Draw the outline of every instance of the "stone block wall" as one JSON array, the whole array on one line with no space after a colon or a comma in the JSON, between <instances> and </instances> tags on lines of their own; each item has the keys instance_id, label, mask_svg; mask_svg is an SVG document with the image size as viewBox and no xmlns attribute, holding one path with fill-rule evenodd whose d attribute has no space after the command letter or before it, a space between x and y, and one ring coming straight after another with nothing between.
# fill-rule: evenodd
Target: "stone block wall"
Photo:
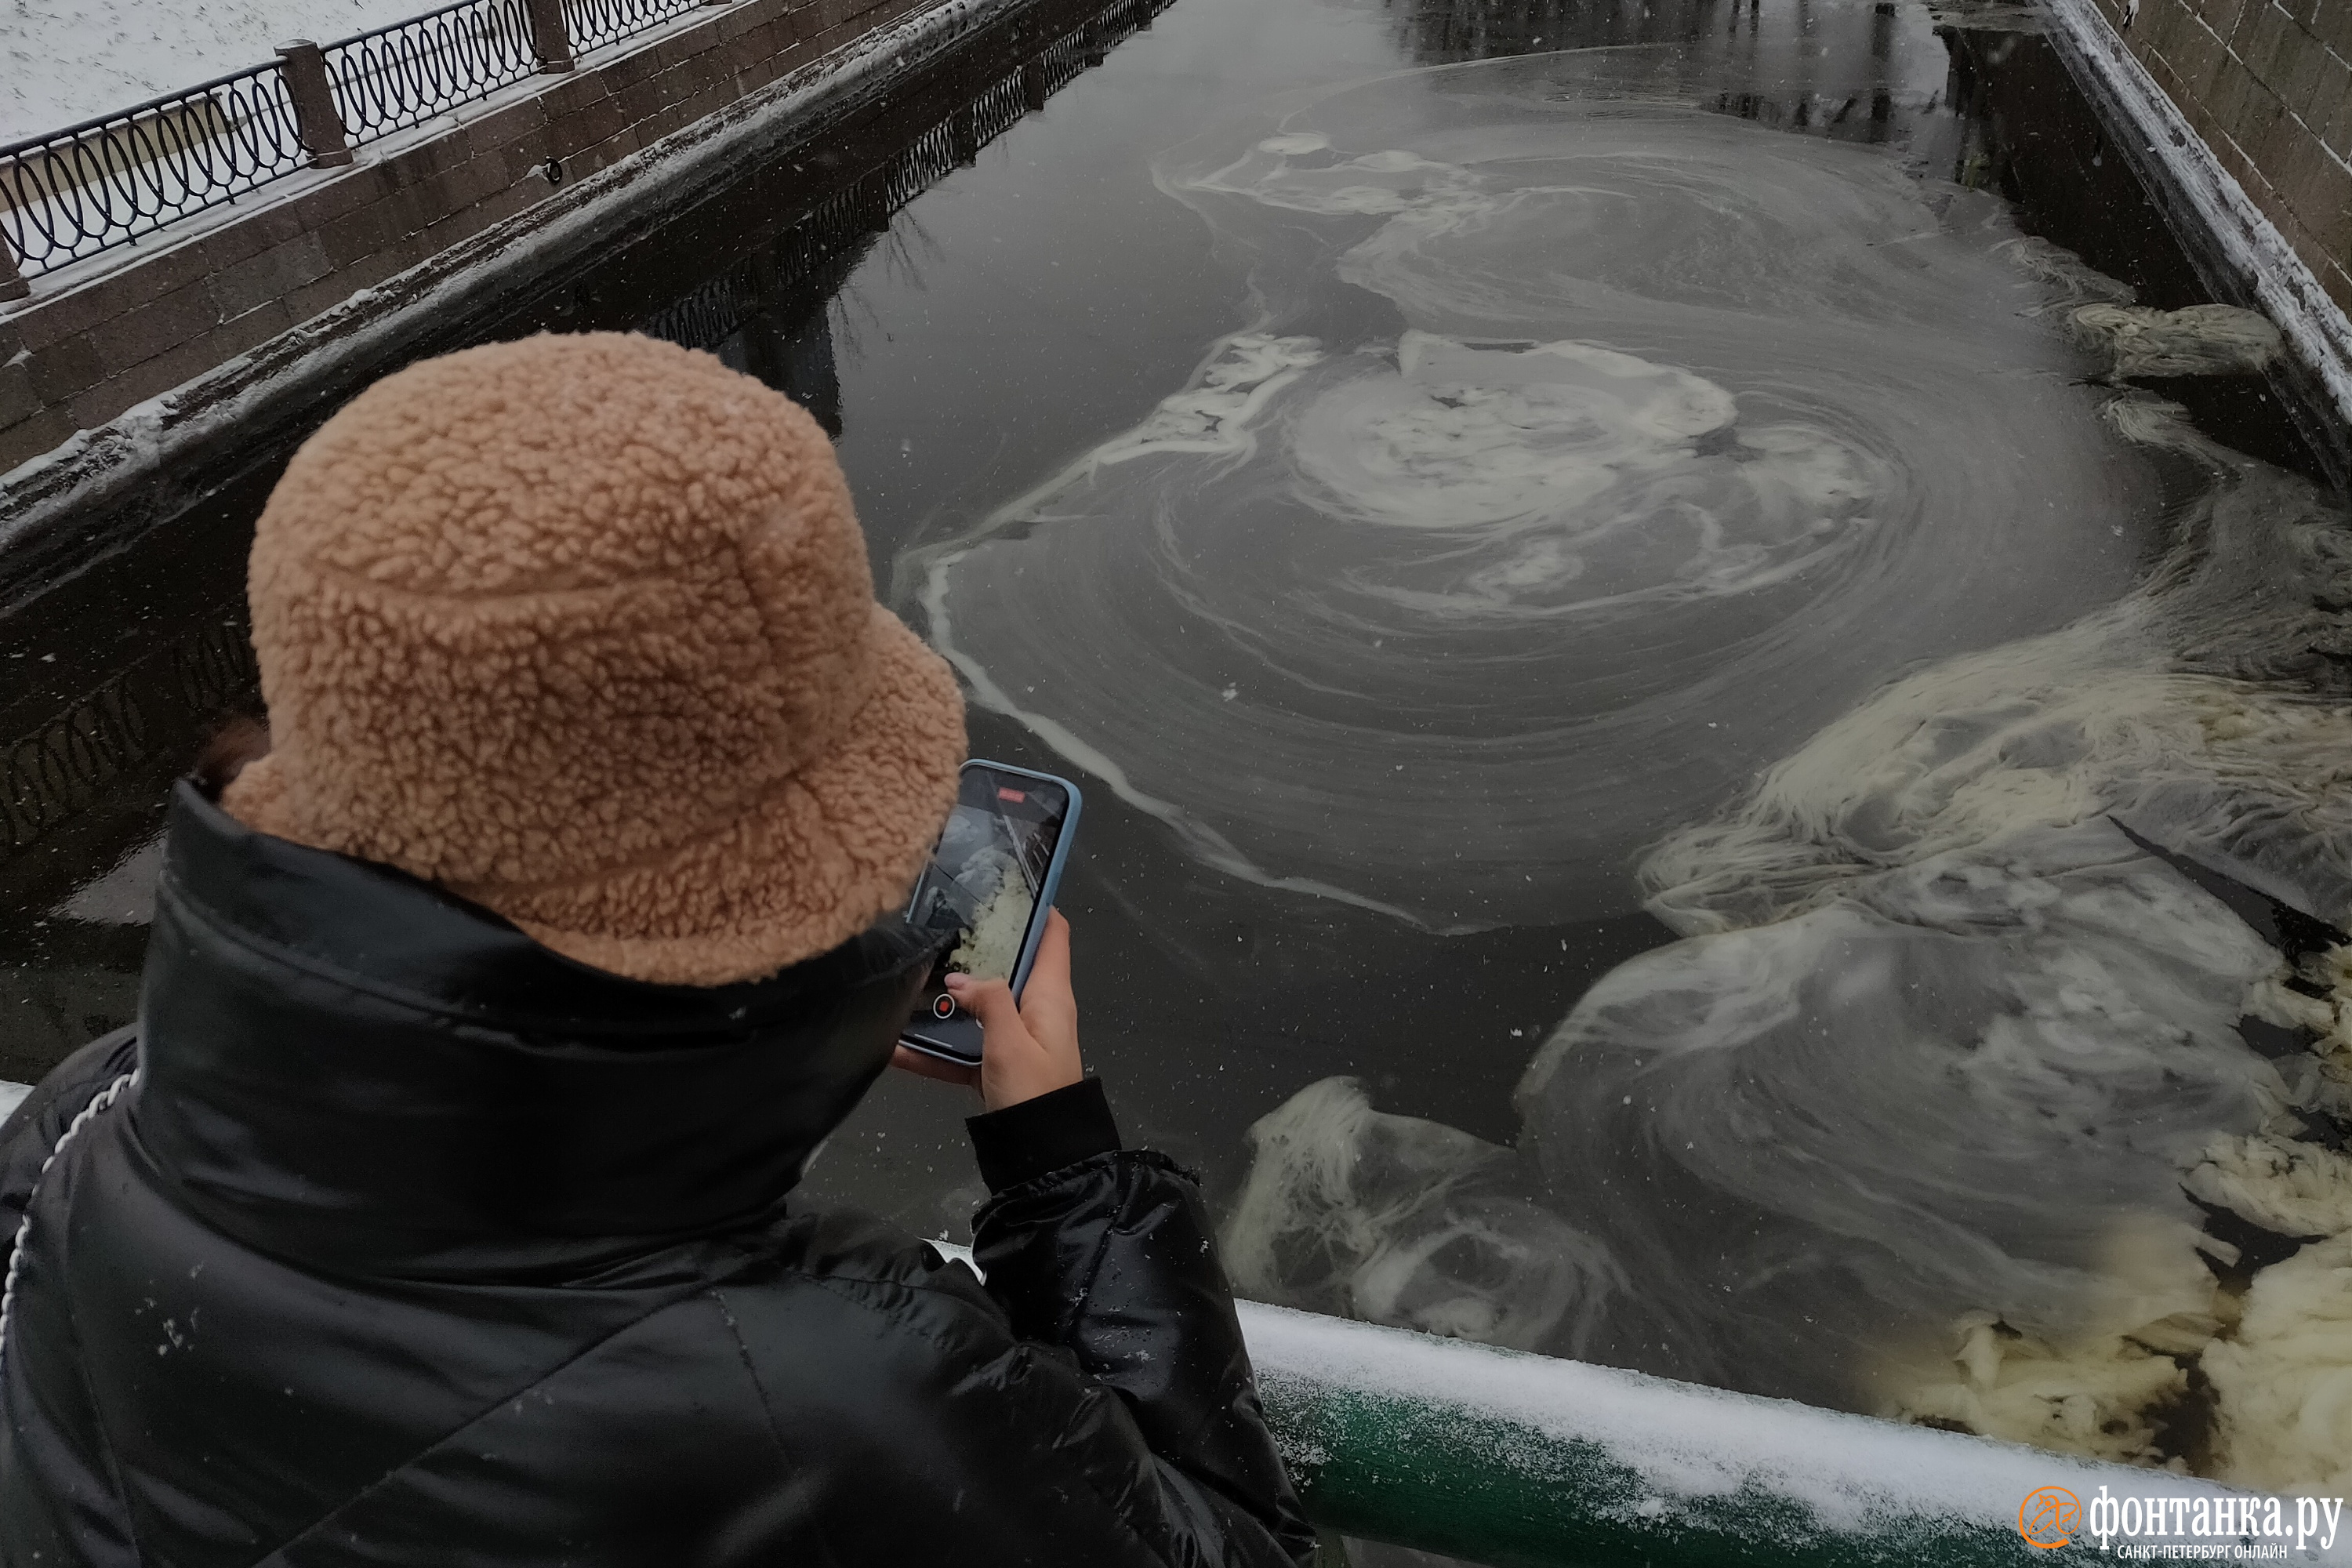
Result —
<instances>
[{"instance_id":1,"label":"stone block wall","mask_svg":"<svg viewBox=\"0 0 2352 1568\"><path fill-rule=\"evenodd\" d=\"M2126 45L2175 102L2218 159L2290 243L2339 307L2352 309L2352 0L2096 0Z\"/></svg>"},{"instance_id":2,"label":"stone block wall","mask_svg":"<svg viewBox=\"0 0 2352 1568\"><path fill-rule=\"evenodd\" d=\"M0 309L0 475L182 384L547 197L558 185L591 174L938 0L734 0L692 12L667 28L586 56L573 73L539 76L368 148L350 168L306 171L137 243L33 279L32 298Z\"/></svg>"}]
</instances>

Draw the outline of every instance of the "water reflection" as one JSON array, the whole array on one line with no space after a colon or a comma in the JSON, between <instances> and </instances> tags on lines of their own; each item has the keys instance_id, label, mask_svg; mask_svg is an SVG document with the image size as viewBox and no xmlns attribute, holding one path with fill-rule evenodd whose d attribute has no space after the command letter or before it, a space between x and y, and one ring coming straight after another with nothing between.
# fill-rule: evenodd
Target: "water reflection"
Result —
<instances>
[{"instance_id":1,"label":"water reflection","mask_svg":"<svg viewBox=\"0 0 2352 1568\"><path fill-rule=\"evenodd\" d=\"M20 605L0 620L0 1079L32 1081L69 1048L134 1014L152 882L142 850L161 830L165 785L187 766L216 716L253 701L257 683L241 591L246 497L230 496L187 516L184 532Z\"/></svg>"}]
</instances>

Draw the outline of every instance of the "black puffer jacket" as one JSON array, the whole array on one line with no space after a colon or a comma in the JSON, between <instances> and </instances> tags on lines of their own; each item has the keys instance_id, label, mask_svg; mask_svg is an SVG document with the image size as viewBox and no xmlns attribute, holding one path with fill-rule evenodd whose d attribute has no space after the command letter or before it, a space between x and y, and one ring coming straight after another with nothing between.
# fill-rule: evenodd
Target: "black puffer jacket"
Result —
<instances>
[{"instance_id":1,"label":"black puffer jacket","mask_svg":"<svg viewBox=\"0 0 2352 1568\"><path fill-rule=\"evenodd\" d=\"M555 957L496 920L398 874L245 831L186 785L174 801L138 1038L99 1041L51 1075L0 1135L0 1205L28 1214L0 1348L0 1554L8 1568L105 1564L1298 1564L1312 1545L1260 1416L1242 1342L1193 1184L1155 1154L1119 1151L1090 1085L982 1119L983 1165L1003 1184L976 1225L987 1284L872 1220L785 1211L783 1194L884 1065L924 956L910 937L886 928L767 982L699 992L624 982Z\"/></svg>"}]
</instances>

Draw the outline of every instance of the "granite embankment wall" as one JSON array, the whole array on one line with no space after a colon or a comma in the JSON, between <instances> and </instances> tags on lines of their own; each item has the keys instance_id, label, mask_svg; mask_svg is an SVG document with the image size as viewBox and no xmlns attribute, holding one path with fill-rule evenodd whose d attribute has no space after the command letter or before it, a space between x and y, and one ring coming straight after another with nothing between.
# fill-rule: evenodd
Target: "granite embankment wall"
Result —
<instances>
[{"instance_id":1,"label":"granite embankment wall","mask_svg":"<svg viewBox=\"0 0 2352 1568\"><path fill-rule=\"evenodd\" d=\"M2291 246L2338 307L2352 309L2352 0L2096 0L2126 47L2177 105L2215 157Z\"/></svg>"},{"instance_id":2,"label":"granite embankment wall","mask_svg":"<svg viewBox=\"0 0 2352 1568\"><path fill-rule=\"evenodd\" d=\"M575 72L535 77L361 152L353 166L304 171L140 242L36 279L31 298L0 308L0 475L248 352L369 289L545 202L559 190L772 86L938 0L735 0L705 7L648 35L583 57Z\"/></svg>"}]
</instances>

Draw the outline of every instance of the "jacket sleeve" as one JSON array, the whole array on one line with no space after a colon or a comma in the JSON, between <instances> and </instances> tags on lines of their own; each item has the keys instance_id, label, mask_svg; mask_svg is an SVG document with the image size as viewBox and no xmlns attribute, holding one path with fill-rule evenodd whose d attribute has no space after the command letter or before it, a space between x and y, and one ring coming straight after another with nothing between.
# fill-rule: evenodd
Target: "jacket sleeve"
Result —
<instances>
[{"instance_id":1,"label":"jacket sleeve","mask_svg":"<svg viewBox=\"0 0 2352 1568\"><path fill-rule=\"evenodd\" d=\"M1200 1556L1208 1563L1306 1563L1316 1544L1265 1421L1228 1285L1215 1257L1205 1208L1193 1179L1158 1153L1112 1147L1003 1188L982 1208L975 1221L975 1257L1019 1339L1066 1352L1083 1377L1117 1395L1157 1465L1179 1477L1217 1517L1227 1550Z\"/></svg>"},{"instance_id":2,"label":"jacket sleeve","mask_svg":"<svg viewBox=\"0 0 2352 1568\"><path fill-rule=\"evenodd\" d=\"M0 1270L12 1259L16 1234L43 1167L68 1125L101 1089L137 1065L137 1026L128 1026L81 1047L51 1070L0 1126Z\"/></svg>"}]
</instances>

